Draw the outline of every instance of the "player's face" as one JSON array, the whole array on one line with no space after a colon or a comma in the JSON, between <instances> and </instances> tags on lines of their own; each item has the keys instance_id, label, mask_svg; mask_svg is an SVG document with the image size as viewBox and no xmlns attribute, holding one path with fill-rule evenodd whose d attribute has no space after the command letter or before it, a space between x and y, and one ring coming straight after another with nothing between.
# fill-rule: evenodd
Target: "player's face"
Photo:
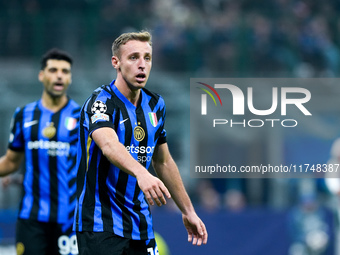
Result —
<instances>
[{"instance_id":1,"label":"player's face","mask_svg":"<svg viewBox=\"0 0 340 255\"><path fill-rule=\"evenodd\" d=\"M132 40L121 46L120 49L121 56L118 58L114 56L112 60L113 65L117 70L117 75L122 77L128 86L132 90L136 90L144 87L147 81L151 70L152 62L152 47L148 42L144 42L135 40Z\"/></svg>"},{"instance_id":2,"label":"player's face","mask_svg":"<svg viewBox=\"0 0 340 255\"><path fill-rule=\"evenodd\" d=\"M71 65L68 61L51 59L47 61L47 65L44 70L41 70L39 74L39 80L43 83L45 91L52 97L60 97L66 94L67 89L71 82L72 81L71 76Z\"/></svg>"}]
</instances>

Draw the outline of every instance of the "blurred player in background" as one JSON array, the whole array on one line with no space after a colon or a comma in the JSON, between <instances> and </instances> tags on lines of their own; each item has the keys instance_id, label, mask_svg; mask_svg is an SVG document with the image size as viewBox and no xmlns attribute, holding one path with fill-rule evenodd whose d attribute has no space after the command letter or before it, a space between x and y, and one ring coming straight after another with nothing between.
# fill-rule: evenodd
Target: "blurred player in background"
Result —
<instances>
[{"instance_id":1,"label":"blurred player in background","mask_svg":"<svg viewBox=\"0 0 340 255\"><path fill-rule=\"evenodd\" d=\"M77 164L78 168L77 187L77 204L75 216L75 227L79 248L79 253L83 255L88 254L132 254L149 255L158 254L149 206L155 203L159 206L166 204L166 197L170 199L170 194L181 211L184 225L188 233L188 241L195 245L206 244L208 235L205 226L196 213L183 184L176 164L171 156L168 148L164 126L165 116L165 105L162 97L144 88L148 79L152 64L152 56L151 35L147 32L121 34L114 42L112 48L112 64L117 72L117 78L108 85L104 85L96 90L84 104L81 113ZM159 178L154 176L148 172L151 162Z\"/></svg>"},{"instance_id":2,"label":"blurred player in background","mask_svg":"<svg viewBox=\"0 0 340 255\"><path fill-rule=\"evenodd\" d=\"M71 82L71 67L73 61L69 54L58 49L51 49L41 59L41 69L38 76L39 80L44 86L41 99L16 110L12 122L8 149L5 155L0 158L0 176L5 176L18 170L25 157L25 171L23 181L23 195L19 210L16 231L16 247L18 255L53 255L78 254L75 234L72 230L73 214L75 206L76 178L76 146L78 138L79 116L80 108L78 104L67 96L66 92Z\"/></svg>"}]
</instances>

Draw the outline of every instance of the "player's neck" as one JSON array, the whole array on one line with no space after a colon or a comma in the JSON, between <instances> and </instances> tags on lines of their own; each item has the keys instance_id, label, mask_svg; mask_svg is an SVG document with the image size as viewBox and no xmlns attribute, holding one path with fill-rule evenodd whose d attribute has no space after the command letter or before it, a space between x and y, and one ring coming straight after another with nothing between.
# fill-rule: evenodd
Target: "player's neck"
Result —
<instances>
[{"instance_id":1,"label":"player's neck","mask_svg":"<svg viewBox=\"0 0 340 255\"><path fill-rule=\"evenodd\" d=\"M140 98L140 88L136 89L132 89L126 82L120 82L116 80L115 83L115 85L120 92L134 105L137 106L138 103Z\"/></svg>"},{"instance_id":2,"label":"player's neck","mask_svg":"<svg viewBox=\"0 0 340 255\"><path fill-rule=\"evenodd\" d=\"M67 104L68 100L67 96L65 95L59 96L61 97L53 97L44 91L42 95L42 105L46 108L53 112L57 112L61 109Z\"/></svg>"}]
</instances>

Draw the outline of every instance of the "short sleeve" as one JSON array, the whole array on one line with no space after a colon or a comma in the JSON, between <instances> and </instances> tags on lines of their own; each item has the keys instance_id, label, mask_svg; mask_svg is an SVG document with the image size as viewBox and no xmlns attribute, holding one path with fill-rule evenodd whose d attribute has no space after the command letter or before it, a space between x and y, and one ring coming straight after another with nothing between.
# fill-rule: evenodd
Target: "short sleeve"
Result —
<instances>
[{"instance_id":1,"label":"short sleeve","mask_svg":"<svg viewBox=\"0 0 340 255\"><path fill-rule=\"evenodd\" d=\"M90 136L91 136L94 130L104 127L109 127L114 129L113 117L112 117L114 113L114 107L107 106L107 102L108 98L104 95L100 94L96 97L94 97L90 98L85 108L84 107L85 119L85 124L87 127L89 131Z\"/></svg>"},{"instance_id":2,"label":"short sleeve","mask_svg":"<svg viewBox=\"0 0 340 255\"><path fill-rule=\"evenodd\" d=\"M22 109L18 107L15 112L12 118L10 127L11 131L10 133L9 140L8 148L15 151L23 151L25 147L24 139L22 130L23 114L23 109Z\"/></svg>"},{"instance_id":3,"label":"short sleeve","mask_svg":"<svg viewBox=\"0 0 340 255\"><path fill-rule=\"evenodd\" d=\"M165 128L166 109L163 98L162 100L163 106L162 105L161 115L161 119L162 123L159 130L159 135L157 143L159 145L167 142L166 136L167 134Z\"/></svg>"}]
</instances>

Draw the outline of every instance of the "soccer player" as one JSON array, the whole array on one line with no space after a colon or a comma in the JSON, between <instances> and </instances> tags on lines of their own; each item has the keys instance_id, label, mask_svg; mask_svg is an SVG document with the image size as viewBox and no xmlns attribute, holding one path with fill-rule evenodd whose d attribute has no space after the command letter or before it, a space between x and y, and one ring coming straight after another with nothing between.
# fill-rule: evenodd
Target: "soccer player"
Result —
<instances>
[{"instance_id":1,"label":"soccer player","mask_svg":"<svg viewBox=\"0 0 340 255\"><path fill-rule=\"evenodd\" d=\"M196 213L184 187L177 167L168 149L166 134L164 127L165 115L165 106L163 98L145 88L150 72L152 63L152 53L151 36L149 32L142 31L137 33L124 33L115 40L112 47L112 66L117 70L117 78L108 85L104 85L95 90L82 107L80 121L80 132L77 162L78 169L77 184L77 202L74 228L77 233L79 254L116 255L125 254L150 255L158 253L153 230L152 219L149 206L155 203L159 206L166 204L166 198L172 197L181 211L184 225L188 233L188 241L195 245L206 244L208 235L204 224ZM151 163L159 178L152 175L147 171Z\"/></svg>"},{"instance_id":2,"label":"soccer player","mask_svg":"<svg viewBox=\"0 0 340 255\"><path fill-rule=\"evenodd\" d=\"M19 210L16 231L16 242L17 254L34 255L53 255L78 254L75 234L72 230L73 216L76 199L76 158L80 108L78 104L67 96L66 92L71 82L71 71L72 59L69 54L58 49L51 49L42 57L41 68L38 77L43 86L42 98L37 101L28 104L16 110L12 121L8 148L6 154L0 158L0 176L5 176L19 169L21 162L25 159L25 170L23 182L23 195Z\"/></svg>"}]
</instances>

